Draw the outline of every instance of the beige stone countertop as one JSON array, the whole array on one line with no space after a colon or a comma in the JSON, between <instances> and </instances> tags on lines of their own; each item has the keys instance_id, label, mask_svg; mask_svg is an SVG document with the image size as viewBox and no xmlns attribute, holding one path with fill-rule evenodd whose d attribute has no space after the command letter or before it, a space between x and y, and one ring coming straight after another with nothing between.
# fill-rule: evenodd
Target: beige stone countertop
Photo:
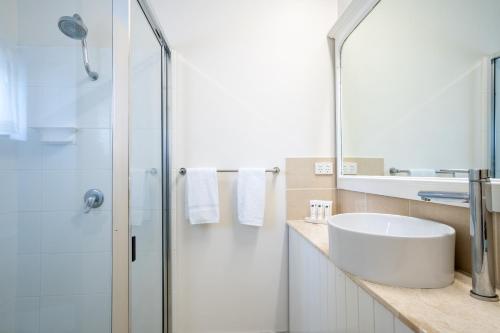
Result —
<instances>
[{"instance_id":1,"label":"beige stone countertop","mask_svg":"<svg viewBox=\"0 0 500 333\"><path fill-rule=\"evenodd\" d=\"M471 288L471 278L456 271L454 283L447 287L439 289L413 289L387 286L366 281L350 274L346 273L354 282L381 303L397 317L416 332L429 333L491 333L500 333L500 303L479 301L469 296L469 292ZM313 224L297 220L287 222L289 226L295 230L328 257L329 242L328 237L328 227L324 224Z\"/></svg>"}]
</instances>

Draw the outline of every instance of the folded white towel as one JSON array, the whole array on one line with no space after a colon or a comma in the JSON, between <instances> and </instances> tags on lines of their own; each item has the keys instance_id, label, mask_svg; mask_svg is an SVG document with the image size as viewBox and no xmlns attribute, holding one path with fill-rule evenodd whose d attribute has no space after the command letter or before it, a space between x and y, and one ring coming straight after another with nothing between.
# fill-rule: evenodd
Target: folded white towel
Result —
<instances>
[{"instance_id":1,"label":"folded white towel","mask_svg":"<svg viewBox=\"0 0 500 333\"><path fill-rule=\"evenodd\" d=\"M263 225L265 204L265 190L266 184L265 169L259 168L252 169L250 168L240 168L238 174L237 202L238 218L239 222L244 225L261 226Z\"/></svg>"},{"instance_id":2,"label":"folded white towel","mask_svg":"<svg viewBox=\"0 0 500 333\"><path fill-rule=\"evenodd\" d=\"M409 169L409 176L414 177L435 177L436 175L436 174L435 170L431 169Z\"/></svg>"},{"instance_id":3,"label":"folded white towel","mask_svg":"<svg viewBox=\"0 0 500 333\"><path fill-rule=\"evenodd\" d=\"M215 168L189 168L186 173L186 200L187 216L191 224L218 223L219 221L219 199L217 175Z\"/></svg>"}]
</instances>

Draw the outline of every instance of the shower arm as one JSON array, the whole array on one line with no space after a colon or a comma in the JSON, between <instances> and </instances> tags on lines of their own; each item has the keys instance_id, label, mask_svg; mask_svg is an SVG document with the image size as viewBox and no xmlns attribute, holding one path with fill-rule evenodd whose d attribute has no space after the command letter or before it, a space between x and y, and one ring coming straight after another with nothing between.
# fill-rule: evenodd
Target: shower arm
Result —
<instances>
[{"instance_id":1,"label":"shower arm","mask_svg":"<svg viewBox=\"0 0 500 333\"><path fill-rule=\"evenodd\" d=\"M98 73L91 70L88 59L87 45L86 40L84 37L81 41L82 47L82 51L84 66L87 73L91 80L93 81L97 80L99 76Z\"/></svg>"}]
</instances>

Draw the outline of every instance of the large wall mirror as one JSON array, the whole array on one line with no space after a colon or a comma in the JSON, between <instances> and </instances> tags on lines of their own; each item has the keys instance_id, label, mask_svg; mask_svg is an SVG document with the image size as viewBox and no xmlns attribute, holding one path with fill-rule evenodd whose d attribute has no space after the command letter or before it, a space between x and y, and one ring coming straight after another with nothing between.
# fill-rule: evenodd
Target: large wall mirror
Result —
<instances>
[{"instance_id":1,"label":"large wall mirror","mask_svg":"<svg viewBox=\"0 0 500 333\"><path fill-rule=\"evenodd\" d=\"M342 175L402 177L426 177L463 178L468 176L462 170L472 168L490 168L500 177L500 0L381 0L372 2L368 11L356 22L337 48L337 81L340 98L337 107L340 113L338 126L340 143ZM495 105L498 115L495 120Z\"/></svg>"}]
</instances>

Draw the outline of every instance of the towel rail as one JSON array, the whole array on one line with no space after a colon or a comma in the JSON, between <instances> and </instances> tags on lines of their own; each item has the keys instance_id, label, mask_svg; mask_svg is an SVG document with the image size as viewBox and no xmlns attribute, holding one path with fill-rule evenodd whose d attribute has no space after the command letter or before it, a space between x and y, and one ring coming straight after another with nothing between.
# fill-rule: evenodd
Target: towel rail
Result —
<instances>
[{"instance_id":1,"label":"towel rail","mask_svg":"<svg viewBox=\"0 0 500 333\"><path fill-rule=\"evenodd\" d=\"M279 167L275 167L271 169L266 169L265 172L270 173L272 173L276 175L280 173L280 171L281 171ZM238 170L236 169L218 169L217 172L223 173L227 173L238 172ZM183 167L179 169L179 174L184 175L187 173L187 169Z\"/></svg>"}]
</instances>

